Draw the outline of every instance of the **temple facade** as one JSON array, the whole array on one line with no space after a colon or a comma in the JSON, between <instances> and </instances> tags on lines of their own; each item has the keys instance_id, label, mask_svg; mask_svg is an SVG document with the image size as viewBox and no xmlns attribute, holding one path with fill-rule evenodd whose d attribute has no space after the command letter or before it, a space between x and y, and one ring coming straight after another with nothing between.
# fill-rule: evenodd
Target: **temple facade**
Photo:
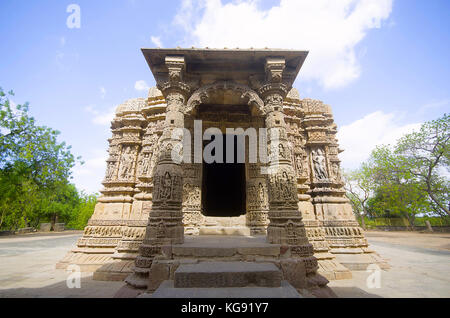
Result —
<instances>
[{"instance_id":1,"label":"temple facade","mask_svg":"<svg viewBox=\"0 0 450 318\"><path fill-rule=\"evenodd\" d=\"M269 260L282 269L285 277L296 277L296 266L285 266L287 260L304 265L304 278L323 287L327 284L316 278L341 279L351 278L351 270L365 270L369 264L385 265L382 259L370 249L345 194L338 155L341 151L336 138L337 128L332 115L331 107L318 100L300 98L299 92L292 85L307 55L304 51L271 50L143 49L143 53L157 83L157 87L150 88L148 97L132 99L118 106L115 117L111 124L112 136L109 140L109 155L102 191L94 213L76 247L57 266L62 269L69 264L76 264L86 271L94 271L94 279L125 280L130 288L141 289L157 288L155 260L165 260L171 277L176 257L170 250L198 237L227 236L264 237L267 244L281 247L278 254ZM213 163L204 156L205 152L216 159ZM173 160L176 153L180 160Z\"/></svg>"}]
</instances>

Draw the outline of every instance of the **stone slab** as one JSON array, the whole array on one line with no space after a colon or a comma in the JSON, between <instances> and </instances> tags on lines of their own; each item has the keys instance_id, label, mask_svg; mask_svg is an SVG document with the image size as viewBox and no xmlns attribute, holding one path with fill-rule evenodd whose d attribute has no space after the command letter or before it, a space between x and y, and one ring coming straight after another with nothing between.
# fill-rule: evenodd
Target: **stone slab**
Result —
<instances>
[{"instance_id":1,"label":"stone slab","mask_svg":"<svg viewBox=\"0 0 450 318\"><path fill-rule=\"evenodd\" d=\"M252 233L251 232L250 228L246 227L236 227L230 226L232 227L216 226L206 226L204 227L200 227L199 230L199 235L237 235L248 236Z\"/></svg>"},{"instance_id":2,"label":"stone slab","mask_svg":"<svg viewBox=\"0 0 450 318\"><path fill-rule=\"evenodd\" d=\"M271 287L281 287L282 273L273 263L235 262L202 262L195 264L184 264L179 266L174 275L174 286L177 288L191 288L198 287L202 288L219 287L244 287L248 286Z\"/></svg>"},{"instance_id":3,"label":"stone slab","mask_svg":"<svg viewBox=\"0 0 450 318\"><path fill-rule=\"evenodd\" d=\"M152 294L143 294L138 297L145 298L149 297L154 298L234 298L304 298L286 281L282 281L280 287L238 287L216 288L174 288L174 281L164 281L156 291Z\"/></svg>"},{"instance_id":4,"label":"stone slab","mask_svg":"<svg viewBox=\"0 0 450 318\"><path fill-rule=\"evenodd\" d=\"M275 257L280 255L280 245L267 243L265 236L219 236L211 235L207 236L185 237L185 242L182 244L172 246L172 253L174 257L230 257L235 256L238 258L243 258L241 256L262 256Z\"/></svg>"}]
</instances>

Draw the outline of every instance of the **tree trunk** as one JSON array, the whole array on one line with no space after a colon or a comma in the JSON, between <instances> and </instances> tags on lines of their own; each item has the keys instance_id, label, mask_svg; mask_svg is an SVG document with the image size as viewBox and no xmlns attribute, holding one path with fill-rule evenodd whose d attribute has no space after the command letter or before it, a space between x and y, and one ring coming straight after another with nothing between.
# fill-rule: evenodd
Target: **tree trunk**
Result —
<instances>
[{"instance_id":1,"label":"tree trunk","mask_svg":"<svg viewBox=\"0 0 450 318\"><path fill-rule=\"evenodd\" d=\"M415 219L413 214L412 216L407 213L406 213L408 221L410 225L412 231L416 230L415 229L414 222Z\"/></svg>"},{"instance_id":2,"label":"tree trunk","mask_svg":"<svg viewBox=\"0 0 450 318\"><path fill-rule=\"evenodd\" d=\"M7 212L3 211L2 214L0 221L0 229L2 227L4 219L4 217L6 213Z\"/></svg>"},{"instance_id":3,"label":"tree trunk","mask_svg":"<svg viewBox=\"0 0 450 318\"><path fill-rule=\"evenodd\" d=\"M360 214L361 220L361 225L364 230L366 230L365 217L366 213L365 210L361 216Z\"/></svg>"},{"instance_id":4,"label":"tree trunk","mask_svg":"<svg viewBox=\"0 0 450 318\"><path fill-rule=\"evenodd\" d=\"M55 213L53 213L51 219L51 229L49 230L54 231L54 227L56 222L57 222L57 214Z\"/></svg>"}]
</instances>

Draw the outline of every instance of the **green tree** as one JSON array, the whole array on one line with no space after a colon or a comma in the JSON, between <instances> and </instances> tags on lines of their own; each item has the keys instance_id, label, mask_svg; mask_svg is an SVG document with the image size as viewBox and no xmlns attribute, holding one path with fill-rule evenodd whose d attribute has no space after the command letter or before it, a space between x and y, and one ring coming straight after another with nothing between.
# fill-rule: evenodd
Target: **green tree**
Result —
<instances>
[{"instance_id":1,"label":"green tree","mask_svg":"<svg viewBox=\"0 0 450 318\"><path fill-rule=\"evenodd\" d=\"M69 223L68 222L68 227L71 228L81 230L86 226L88 221L92 215L94 211L97 200L97 194L89 194L81 193L80 196L78 207L74 212Z\"/></svg>"},{"instance_id":2,"label":"green tree","mask_svg":"<svg viewBox=\"0 0 450 318\"><path fill-rule=\"evenodd\" d=\"M421 126L420 131L411 133L406 135L400 139L395 148L395 152L399 159L399 166L407 172L415 177L424 191L426 191L431 202L431 206L436 213L442 216L450 216L449 205L449 181L442 172L446 170L449 174L450 160L450 115L444 114L441 118L425 123Z\"/></svg>"},{"instance_id":3,"label":"green tree","mask_svg":"<svg viewBox=\"0 0 450 318\"><path fill-rule=\"evenodd\" d=\"M13 229L32 223L36 224L42 218L56 219L56 216L66 217L72 213L68 211L74 208L79 199L75 188L68 183L71 178L71 170L79 158L75 158L66 144L57 140L59 132L47 127L37 125L34 118L29 115L29 107L27 103L13 107L9 97L13 95L13 91L6 94L0 87L0 217L0 226Z\"/></svg>"},{"instance_id":4,"label":"green tree","mask_svg":"<svg viewBox=\"0 0 450 318\"><path fill-rule=\"evenodd\" d=\"M350 200L354 209L358 214L361 220L361 226L366 230L365 218L369 213L368 203L376 187L373 176L373 170L371 166L367 163L363 163L359 169L350 171L344 173L345 187L346 192L347 190L347 196Z\"/></svg>"},{"instance_id":5,"label":"green tree","mask_svg":"<svg viewBox=\"0 0 450 318\"><path fill-rule=\"evenodd\" d=\"M392 215L398 215L407 219L411 227L413 227L416 214L426 213L430 207L427 195L420 180L413 174L404 166L404 159L387 146L380 146L373 151L369 159L368 164L371 168L374 185L374 200L370 201L372 207L380 214L386 214L386 212Z\"/></svg>"}]
</instances>

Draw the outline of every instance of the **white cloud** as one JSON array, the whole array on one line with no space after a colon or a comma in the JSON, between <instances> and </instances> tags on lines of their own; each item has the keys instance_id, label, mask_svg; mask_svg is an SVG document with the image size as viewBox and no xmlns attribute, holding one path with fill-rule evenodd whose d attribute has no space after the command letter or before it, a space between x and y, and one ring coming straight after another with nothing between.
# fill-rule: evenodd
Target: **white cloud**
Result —
<instances>
[{"instance_id":1,"label":"white cloud","mask_svg":"<svg viewBox=\"0 0 450 318\"><path fill-rule=\"evenodd\" d=\"M193 45L199 47L221 48L225 47L232 48L261 48L265 47L306 50L311 51L300 74L303 79L318 81L324 88L335 88L346 85L360 76L360 68L355 50L358 43L362 41L370 29L381 27L381 23L389 17L392 9L392 0L342 0L338 1L322 0L281 0L278 6L274 6L266 11L258 8L259 0L243 0L224 4L219 0L206 0L198 1L184 0L180 9L174 19L174 23L186 31L183 46L189 47Z\"/></svg>"},{"instance_id":2,"label":"white cloud","mask_svg":"<svg viewBox=\"0 0 450 318\"><path fill-rule=\"evenodd\" d=\"M102 86L98 89L100 89L100 93L101 99L104 99L106 95L106 91L105 87Z\"/></svg>"},{"instance_id":3,"label":"white cloud","mask_svg":"<svg viewBox=\"0 0 450 318\"><path fill-rule=\"evenodd\" d=\"M115 115L115 107L112 107L104 111L98 111L95 107L94 105L90 105L86 107L85 106L85 111L91 114L91 120L94 124L101 125L109 125L113 119Z\"/></svg>"},{"instance_id":4,"label":"white cloud","mask_svg":"<svg viewBox=\"0 0 450 318\"><path fill-rule=\"evenodd\" d=\"M136 90L141 91L145 91L149 90L149 87L147 83L143 80L139 80L135 82L135 86L134 86Z\"/></svg>"},{"instance_id":5,"label":"white cloud","mask_svg":"<svg viewBox=\"0 0 450 318\"><path fill-rule=\"evenodd\" d=\"M162 42L161 41L160 37L151 36L151 40L153 44L157 47L162 48L163 46Z\"/></svg>"},{"instance_id":6,"label":"white cloud","mask_svg":"<svg viewBox=\"0 0 450 318\"><path fill-rule=\"evenodd\" d=\"M404 135L420 128L421 123L404 124L404 126L395 121L397 116L393 113L386 113L378 111L367 115L362 118L340 128L337 135L340 146L345 151L339 155L342 162L342 167L346 169L354 169L359 167L359 165L369 157L372 150L378 145L396 144L394 143Z\"/></svg>"},{"instance_id":7,"label":"white cloud","mask_svg":"<svg viewBox=\"0 0 450 318\"><path fill-rule=\"evenodd\" d=\"M106 160L108 157L107 151L101 151L97 150L97 151L92 152L90 158L84 160L84 165L77 164L73 169L73 181L76 185L79 190L83 190L87 193L91 193L98 192L102 189L101 181L103 180L106 169Z\"/></svg>"},{"instance_id":8,"label":"white cloud","mask_svg":"<svg viewBox=\"0 0 450 318\"><path fill-rule=\"evenodd\" d=\"M450 105L450 101L449 99L446 99L442 100L430 102L420 107L417 113L420 115L426 114L427 112L432 110L441 108L441 107Z\"/></svg>"}]
</instances>

